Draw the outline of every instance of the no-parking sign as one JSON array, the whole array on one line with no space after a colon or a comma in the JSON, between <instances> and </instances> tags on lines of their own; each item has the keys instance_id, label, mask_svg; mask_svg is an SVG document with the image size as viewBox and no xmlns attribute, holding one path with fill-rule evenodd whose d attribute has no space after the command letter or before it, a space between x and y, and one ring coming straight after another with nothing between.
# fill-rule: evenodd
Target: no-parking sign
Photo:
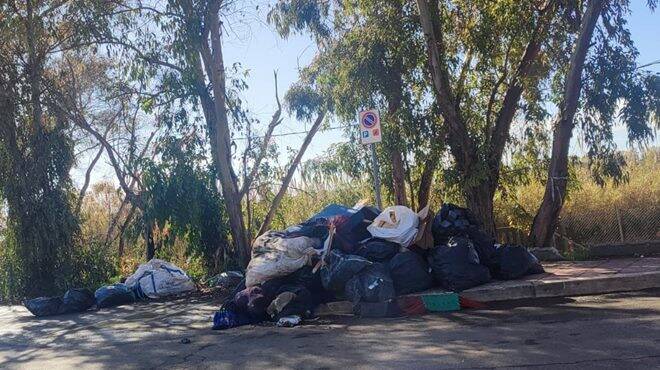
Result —
<instances>
[{"instance_id":1,"label":"no-parking sign","mask_svg":"<svg viewBox=\"0 0 660 370\"><path fill-rule=\"evenodd\" d=\"M375 110L367 110L359 113L359 117L360 137L362 144L368 144L377 143L382 141L382 135L380 123L380 118L378 112Z\"/></svg>"}]
</instances>

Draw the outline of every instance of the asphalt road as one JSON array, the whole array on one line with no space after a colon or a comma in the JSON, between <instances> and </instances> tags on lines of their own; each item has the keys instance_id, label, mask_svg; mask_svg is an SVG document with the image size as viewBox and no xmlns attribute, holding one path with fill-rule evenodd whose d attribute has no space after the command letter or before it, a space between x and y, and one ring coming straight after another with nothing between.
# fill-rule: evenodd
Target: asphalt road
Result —
<instances>
[{"instance_id":1,"label":"asphalt road","mask_svg":"<svg viewBox=\"0 0 660 370\"><path fill-rule=\"evenodd\" d=\"M216 303L200 300L145 304L37 321L20 307L0 307L0 368L30 368L39 369L78 368L347 368L437 368L638 369L660 368L660 289L641 292L613 294L547 301L505 303L485 309L393 319L361 319L350 317L324 318L297 328L280 328L269 326L248 326L220 332L209 330Z\"/></svg>"}]
</instances>

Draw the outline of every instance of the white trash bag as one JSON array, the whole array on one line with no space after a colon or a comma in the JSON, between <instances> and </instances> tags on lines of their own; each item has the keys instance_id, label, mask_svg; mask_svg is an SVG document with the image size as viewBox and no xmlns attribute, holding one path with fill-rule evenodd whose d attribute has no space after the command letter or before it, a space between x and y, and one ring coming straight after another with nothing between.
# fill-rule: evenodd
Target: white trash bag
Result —
<instances>
[{"instance_id":1,"label":"white trash bag","mask_svg":"<svg viewBox=\"0 0 660 370\"><path fill-rule=\"evenodd\" d=\"M126 279L125 284L132 288L139 284L139 286L144 294L150 298L160 298L172 295L180 294L196 290L195 284L183 270L176 266L168 262L158 259L153 259L148 262L139 266L135 273Z\"/></svg>"},{"instance_id":2,"label":"white trash bag","mask_svg":"<svg viewBox=\"0 0 660 370\"><path fill-rule=\"evenodd\" d=\"M246 269L246 287L254 286L274 278L288 275L298 270L311 262L312 257L320 255L323 250L319 248L321 244L319 239L302 236L289 238L283 238L283 234L273 231L269 231L254 240L252 247L252 257Z\"/></svg>"},{"instance_id":3,"label":"white trash bag","mask_svg":"<svg viewBox=\"0 0 660 370\"><path fill-rule=\"evenodd\" d=\"M419 219L419 215L407 207L398 205L389 207L381 212L366 229L375 237L397 243L406 248L411 245L418 231Z\"/></svg>"}]
</instances>

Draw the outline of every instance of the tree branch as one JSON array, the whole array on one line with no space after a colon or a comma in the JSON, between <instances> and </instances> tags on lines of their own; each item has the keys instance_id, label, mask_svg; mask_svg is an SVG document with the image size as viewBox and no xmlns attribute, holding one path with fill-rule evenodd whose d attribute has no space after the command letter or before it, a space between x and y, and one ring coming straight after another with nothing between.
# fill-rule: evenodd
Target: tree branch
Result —
<instances>
[{"instance_id":1,"label":"tree branch","mask_svg":"<svg viewBox=\"0 0 660 370\"><path fill-rule=\"evenodd\" d=\"M285 176L283 179L282 184L278 192L272 202L268 212L260 228L258 235L262 235L267 231L282 200L295 173L296 169L302 158L306 150L316 133L318 131L325 116L326 112L322 111L318 116L304 140L298 152L291 163Z\"/></svg>"},{"instance_id":2,"label":"tree branch","mask_svg":"<svg viewBox=\"0 0 660 370\"><path fill-rule=\"evenodd\" d=\"M556 5L556 1L550 0L550 3L540 11L539 19L536 27L521 59L510 86L505 94L504 100L501 108L498 114L495 124L487 138L491 142L488 163L489 167L497 172L505 145L509 137L509 132L510 126L517 109L522 93L524 80L532 76L535 72L534 64L540 51L542 42L549 28L550 22L554 14L554 10Z\"/></svg>"},{"instance_id":3,"label":"tree branch","mask_svg":"<svg viewBox=\"0 0 660 370\"><path fill-rule=\"evenodd\" d=\"M91 180L91 173L93 169L103 153L104 147L101 145L97 153L91 162L85 173L85 180L83 185L80 190L77 202L75 213L76 215L80 214L81 209L85 195ZM104 133L104 137L106 137L110 131L112 126L110 124Z\"/></svg>"},{"instance_id":4,"label":"tree branch","mask_svg":"<svg viewBox=\"0 0 660 370\"><path fill-rule=\"evenodd\" d=\"M258 155L252 168L249 174L245 179L239 194L239 198L243 198L249 189L258 171L260 164L265 156L274 130L281 122L280 118L281 114L282 108L278 93L277 73L274 71L275 89L275 96L278 108L273 115L262 142Z\"/></svg>"},{"instance_id":5,"label":"tree branch","mask_svg":"<svg viewBox=\"0 0 660 370\"><path fill-rule=\"evenodd\" d=\"M430 68L439 109L449 129L449 134L455 141L457 145L450 145L453 155L461 166L469 166L472 160L471 154L474 150L474 145L469 135L465 124L456 105L456 101L451 88L449 74L446 64L447 59L440 20L438 0L417 0L422 28L427 42L428 48Z\"/></svg>"}]
</instances>

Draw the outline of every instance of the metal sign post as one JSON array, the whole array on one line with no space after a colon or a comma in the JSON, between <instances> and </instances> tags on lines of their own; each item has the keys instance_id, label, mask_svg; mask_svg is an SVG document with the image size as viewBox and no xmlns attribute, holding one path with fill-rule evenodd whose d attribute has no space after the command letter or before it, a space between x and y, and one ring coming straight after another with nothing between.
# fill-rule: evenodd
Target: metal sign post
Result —
<instances>
[{"instance_id":1,"label":"metal sign post","mask_svg":"<svg viewBox=\"0 0 660 370\"><path fill-rule=\"evenodd\" d=\"M380 176L379 169L379 165L374 144L369 144L370 150L371 152L372 166L374 181L375 198L377 207L382 210L381 191Z\"/></svg>"},{"instance_id":2,"label":"metal sign post","mask_svg":"<svg viewBox=\"0 0 660 370\"><path fill-rule=\"evenodd\" d=\"M376 204L379 209L382 209L381 192L379 165L374 144L382 141L382 134L380 126L380 120L378 112L375 110L367 110L359 113L360 137L362 144L368 145L371 153L373 177L374 177L374 189Z\"/></svg>"}]
</instances>

